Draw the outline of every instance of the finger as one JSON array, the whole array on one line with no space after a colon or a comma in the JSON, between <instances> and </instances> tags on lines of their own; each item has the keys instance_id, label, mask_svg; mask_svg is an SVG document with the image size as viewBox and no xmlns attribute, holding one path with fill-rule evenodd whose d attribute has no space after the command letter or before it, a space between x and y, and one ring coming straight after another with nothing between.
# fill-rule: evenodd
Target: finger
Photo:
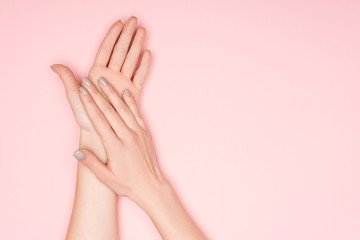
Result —
<instances>
[{"instance_id":1,"label":"finger","mask_svg":"<svg viewBox=\"0 0 360 240\"><path fill-rule=\"evenodd\" d=\"M105 37L101 43L95 58L94 65L101 66L107 66L108 63L111 56L112 51L124 25L121 19L118 21L112 24Z\"/></svg>"},{"instance_id":2,"label":"finger","mask_svg":"<svg viewBox=\"0 0 360 240\"><path fill-rule=\"evenodd\" d=\"M137 29L134 39L132 43L129 51L126 57L125 61L121 70L122 73L130 79L131 79L139 59L140 53L141 52L144 41L145 40L146 32L145 28L141 27Z\"/></svg>"},{"instance_id":3,"label":"finger","mask_svg":"<svg viewBox=\"0 0 360 240\"><path fill-rule=\"evenodd\" d=\"M66 96L71 99L78 95L78 93L77 91L79 87L78 83L76 81L75 77L73 73L69 68L64 65L60 64L55 64L51 66L51 68L54 72L58 74L64 85L66 93Z\"/></svg>"},{"instance_id":4,"label":"finger","mask_svg":"<svg viewBox=\"0 0 360 240\"><path fill-rule=\"evenodd\" d=\"M137 19L136 17L132 17L127 20L127 21L117 42L114 48L108 67L113 70L120 71L127 53L131 41L136 28L137 23Z\"/></svg>"},{"instance_id":5,"label":"finger","mask_svg":"<svg viewBox=\"0 0 360 240\"><path fill-rule=\"evenodd\" d=\"M115 177L110 169L102 162L90 151L85 149L80 149L82 150L77 150L73 155L74 157L91 170L98 179L102 182L107 185L111 188L114 183L114 179Z\"/></svg>"},{"instance_id":6,"label":"finger","mask_svg":"<svg viewBox=\"0 0 360 240\"><path fill-rule=\"evenodd\" d=\"M83 85L88 91L91 95L97 106L101 111L104 115L117 135L119 137L120 137L126 134L129 134L129 129L123 121L119 116L115 110L111 105L104 97L100 91L97 88L89 79L85 78L82 79Z\"/></svg>"},{"instance_id":7,"label":"finger","mask_svg":"<svg viewBox=\"0 0 360 240\"><path fill-rule=\"evenodd\" d=\"M149 149L153 149L151 145L152 139L150 132L147 129L144 121L139 112L135 101L132 95L126 89L123 94L123 97L124 101L127 105L133 114L139 125L142 127L143 131L141 131L147 138L150 141L146 141L149 147ZM151 156L150 160L150 164L152 169L159 175L160 175L159 168L156 158L156 153L153 151L151 151L152 158Z\"/></svg>"},{"instance_id":8,"label":"finger","mask_svg":"<svg viewBox=\"0 0 360 240\"><path fill-rule=\"evenodd\" d=\"M63 65L59 64L55 64L50 67L54 70L53 71L57 73L61 79L64 85L66 93L67 98L70 105L75 118L80 127L84 128L91 127L87 129L89 130L92 129L92 125L90 121L86 115L86 112L82 105L79 94L78 89L79 89L79 85L76 80L74 75L71 70L67 67Z\"/></svg>"},{"instance_id":9,"label":"finger","mask_svg":"<svg viewBox=\"0 0 360 240\"><path fill-rule=\"evenodd\" d=\"M133 79L133 83L136 89L141 90L142 87L146 77L149 71L151 60L151 54L150 50L147 50L143 53L139 67L137 70Z\"/></svg>"},{"instance_id":10,"label":"finger","mask_svg":"<svg viewBox=\"0 0 360 240\"><path fill-rule=\"evenodd\" d=\"M129 128L137 132L139 131L139 126L136 120L131 111L126 104L117 93L113 87L104 79L100 79L102 80L99 80L100 86L103 92L107 97L114 108L118 114Z\"/></svg>"},{"instance_id":11,"label":"finger","mask_svg":"<svg viewBox=\"0 0 360 240\"><path fill-rule=\"evenodd\" d=\"M138 110L138 108L134 99L130 92L131 91L125 90L123 94L123 97L124 101L128 107L131 111L137 122L145 131L146 129L145 123Z\"/></svg>"},{"instance_id":12,"label":"finger","mask_svg":"<svg viewBox=\"0 0 360 240\"><path fill-rule=\"evenodd\" d=\"M109 123L102 112L100 110L89 93L86 88L82 87L79 88L80 92L80 98L84 106L88 116L94 127L96 131L101 138L104 144L105 149L107 147L106 143L110 140L114 140L117 139L117 138Z\"/></svg>"}]
</instances>

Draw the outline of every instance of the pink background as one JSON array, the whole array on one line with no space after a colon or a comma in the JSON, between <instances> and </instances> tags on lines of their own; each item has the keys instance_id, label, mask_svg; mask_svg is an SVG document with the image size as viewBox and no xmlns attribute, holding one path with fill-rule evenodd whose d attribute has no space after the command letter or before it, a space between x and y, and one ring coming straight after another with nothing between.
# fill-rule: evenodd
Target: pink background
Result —
<instances>
[{"instance_id":1,"label":"pink background","mask_svg":"<svg viewBox=\"0 0 360 240\"><path fill-rule=\"evenodd\" d=\"M67 228L74 194L76 161L71 155L78 145L78 129L66 100L62 83L49 67L52 63L63 63L71 67L79 78L87 75L100 42L112 22L135 15L148 30L147 47L153 51L153 65L141 98L141 106L156 143L160 164L172 181L189 211L211 239L360 239L360 27L360 3L356 1L152 1L12 1L1 1L0 14L1 43L0 48L1 85L0 90L1 117L0 218L0 239L63 239ZM120 230L122 239L160 239L159 235L149 219L138 207L126 198L120 201Z\"/></svg>"}]
</instances>

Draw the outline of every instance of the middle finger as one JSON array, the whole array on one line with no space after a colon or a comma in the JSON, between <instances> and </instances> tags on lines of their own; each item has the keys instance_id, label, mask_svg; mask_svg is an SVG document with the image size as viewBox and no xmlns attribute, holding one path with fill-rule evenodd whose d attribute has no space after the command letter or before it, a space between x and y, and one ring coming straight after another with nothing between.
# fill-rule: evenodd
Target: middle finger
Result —
<instances>
[{"instance_id":1,"label":"middle finger","mask_svg":"<svg viewBox=\"0 0 360 240\"><path fill-rule=\"evenodd\" d=\"M120 71L129 48L129 46L136 28L137 22L137 18L133 16L128 19L118 40L114 48L108 67L116 71Z\"/></svg>"}]
</instances>

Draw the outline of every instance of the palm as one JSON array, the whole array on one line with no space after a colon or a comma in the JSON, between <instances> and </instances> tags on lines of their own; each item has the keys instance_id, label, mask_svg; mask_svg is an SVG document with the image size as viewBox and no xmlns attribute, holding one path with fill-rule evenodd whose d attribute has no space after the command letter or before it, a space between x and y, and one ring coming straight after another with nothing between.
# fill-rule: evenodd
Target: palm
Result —
<instances>
[{"instance_id":1,"label":"palm","mask_svg":"<svg viewBox=\"0 0 360 240\"><path fill-rule=\"evenodd\" d=\"M120 72L117 72L111 69L105 67L97 66L93 66L90 70L88 75L90 80L97 86L97 81L100 77L104 77L107 81L115 87L118 93L122 93L126 89L131 91L136 101L138 101L140 94L140 90L136 89L133 84L131 80ZM95 129L94 129L90 120L88 117L79 97L74 97L73 101L72 99L73 110L77 123L82 130L90 131L95 133Z\"/></svg>"},{"instance_id":2,"label":"palm","mask_svg":"<svg viewBox=\"0 0 360 240\"><path fill-rule=\"evenodd\" d=\"M89 72L88 77L94 85L98 87L98 79L101 77L105 78L116 90L120 95L126 89L130 90L136 101L139 99L142 85L147 74L150 63L150 51L146 50L143 54L141 59L141 63L137 71L135 67L138 63L140 57L140 53L145 37L145 28L139 28L130 47L130 43L135 30L137 21L136 18L130 18L124 26L121 22L117 22L112 25L101 45L99 49L94 63ZM79 127L83 130L96 134L95 130L85 111L79 96L79 86L71 70L63 65L57 64L52 67L60 76L64 83L68 99Z\"/></svg>"},{"instance_id":3,"label":"palm","mask_svg":"<svg viewBox=\"0 0 360 240\"><path fill-rule=\"evenodd\" d=\"M140 89L135 88L133 83L131 79L127 77L122 73L102 66L93 66L90 70L88 75L93 84L99 88L97 81L100 77L104 77L117 91L120 95L127 88L133 95L136 101L138 101L140 94ZM77 122L82 129L95 132L91 122L86 114L85 110L79 98L77 103L81 109L77 118Z\"/></svg>"},{"instance_id":4,"label":"palm","mask_svg":"<svg viewBox=\"0 0 360 240\"><path fill-rule=\"evenodd\" d=\"M137 89L134 85L131 79L123 74L122 72L115 71L106 67L100 66L93 66L90 70L88 75L90 80L97 86L97 80L101 77L103 77L116 89L118 93L122 94L122 92L126 89L128 89L133 95L136 101L138 101L140 94L140 89Z\"/></svg>"}]
</instances>

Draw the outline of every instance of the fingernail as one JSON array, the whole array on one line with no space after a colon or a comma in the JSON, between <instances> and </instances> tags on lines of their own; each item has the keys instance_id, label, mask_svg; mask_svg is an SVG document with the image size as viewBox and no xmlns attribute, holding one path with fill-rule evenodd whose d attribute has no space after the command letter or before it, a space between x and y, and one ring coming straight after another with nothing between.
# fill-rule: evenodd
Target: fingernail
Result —
<instances>
[{"instance_id":1,"label":"fingernail","mask_svg":"<svg viewBox=\"0 0 360 240\"><path fill-rule=\"evenodd\" d=\"M91 81L87 78L82 78L82 82L88 86L91 86Z\"/></svg>"},{"instance_id":2,"label":"fingernail","mask_svg":"<svg viewBox=\"0 0 360 240\"><path fill-rule=\"evenodd\" d=\"M108 84L108 83L102 76L101 78L100 76L99 81L102 85L106 87Z\"/></svg>"},{"instance_id":3,"label":"fingernail","mask_svg":"<svg viewBox=\"0 0 360 240\"><path fill-rule=\"evenodd\" d=\"M123 23L124 23L124 22L121 18L119 21Z\"/></svg>"},{"instance_id":4,"label":"fingernail","mask_svg":"<svg viewBox=\"0 0 360 240\"><path fill-rule=\"evenodd\" d=\"M76 150L78 151L74 152L73 156L77 159L79 160L83 160L86 156L84 152L80 150Z\"/></svg>"},{"instance_id":5,"label":"fingernail","mask_svg":"<svg viewBox=\"0 0 360 240\"><path fill-rule=\"evenodd\" d=\"M80 87L79 89L83 94L87 95L88 93L87 89L83 87Z\"/></svg>"},{"instance_id":6,"label":"fingernail","mask_svg":"<svg viewBox=\"0 0 360 240\"><path fill-rule=\"evenodd\" d=\"M53 72L55 72L54 68L51 66L50 67Z\"/></svg>"},{"instance_id":7,"label":"fingernail","mask_svg":"<svg viewBox=\"0 0 360 240\"><path fill-rule=\"evenodd\" d=\"M126 89L125 92L126 96L130 97L131 95L130 91Z\"/></svg>"}]
</instances>

